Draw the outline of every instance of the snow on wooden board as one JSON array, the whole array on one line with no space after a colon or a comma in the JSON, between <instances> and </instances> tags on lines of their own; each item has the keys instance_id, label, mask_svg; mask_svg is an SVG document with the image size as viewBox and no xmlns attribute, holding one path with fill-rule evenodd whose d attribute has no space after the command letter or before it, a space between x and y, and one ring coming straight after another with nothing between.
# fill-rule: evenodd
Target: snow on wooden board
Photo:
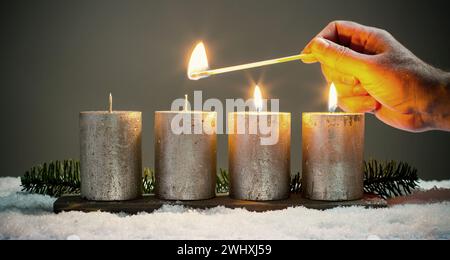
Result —
<instances>
[{"instance_id":1,"label":"snow on wooden board","mask_svg":"<svg viewBox=\"0 0 450 260\"><path fill-rule=\"evenodd\" d=\"M134 215L103 213L97 212L89 213L73 212L53 214L53 204L56 198L20 192L20 180L16 178L0 178L0 239L450 239L450 202L416 205L401 205L380 209L367 209L360 207L338 208L322 211L299 207L261 213L250 212L242 209L228 209L221 207L204 210L193 210L178 206L165 206L151 214L145 213ZM442 182L422 182L420 186L428 189L435 187L450 188L450 181Z\"/></svg>"}]
</instances>

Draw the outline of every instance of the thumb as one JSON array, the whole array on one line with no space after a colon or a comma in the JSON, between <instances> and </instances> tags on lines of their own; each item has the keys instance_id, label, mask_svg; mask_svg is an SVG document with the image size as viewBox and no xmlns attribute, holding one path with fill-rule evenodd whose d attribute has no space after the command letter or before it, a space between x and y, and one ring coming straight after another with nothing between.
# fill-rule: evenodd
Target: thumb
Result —
<instances>
[{"instance_id":1,"label":"thumb","mask_svg":"<svg viewBox=\"0 0 450 260\"><path fill-rule=\"evenodd\" d=\"M329 40L325 39L321 37L317 37L312 40L309 47L310 53L314 55L319 62L337 71L345 74L352 75L358 77L363 77L368 71L369 60L369 56L367 55L356 52L344 46L335 43Z\"/></svg>"}]
</instances>

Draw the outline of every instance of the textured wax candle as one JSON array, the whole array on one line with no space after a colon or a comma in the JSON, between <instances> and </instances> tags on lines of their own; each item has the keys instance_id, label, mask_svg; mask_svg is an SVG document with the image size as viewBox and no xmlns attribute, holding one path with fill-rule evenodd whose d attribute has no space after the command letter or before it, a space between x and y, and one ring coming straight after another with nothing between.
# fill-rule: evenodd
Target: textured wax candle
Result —
<instances>
[{"instance_id":1,"label":"textured wax candle","mask_svg":"<svg viewBox=\"0 0 450 260\"><path fill-rule=\"evenodd\" d=\"M257 112L233 112L228 115L229 152L230 194L232 198L237 199L255 201L268 201L285 199L289 197L290 169L290 148L291 126L291 117L290 113L269 112L261 112L263 108L263 103L262 94L260 89L257 85L255 88L253 101Z\"/></svg>"},{"instance_id":2,"label":"textured wax candle","mask_svg":"<svg viewBox=\"0 0 450 260\"><path fill-rule=\"evenodd\" d=\"M80 112L80 144L81 166L81 196L89 200L102 201L114 201L129 200L137 198L142 195L142 174L141 141L142 127L141 112L127 112L113 111L110 105L110 111L86 112Z\"/></svg>"},{"instance_id":3,"label":"textured wax candle","mask_svg":"<svg viewBox=\"0 0 450 260\"><path fill-rule=\"evenodd\" d=\"M364 114L340 113L304 113L302 117L302 152L303 156L302 165L302 189L304 197L315 200L332 201L344 201L361 199L363 196L363 171L364 149L364 135L365 121ZM330 110L334 110L337 105L330 103ZM333 93L333 88L329 93Z\"/></svg>"},{"instance_id":4,"label":"textured wax candle","mask_svg":"<svg viewBox=\"0 0 450 260\"><path fill-rule=\"evenodd\" d=\"M178 111L155 112L155 163L156 193L159 198L170 200L201 200L213 198L215 196L216 174L216 161L217 139L215 129L217 113L213 112ZM174 133L172 126L173 119L178 116L188 116L187 126L183 126L189 130L190 134L182 133ZM203 129L202 133L195 134L195 129Z\"/></svg>"},{"instance_id":5,"label":"textured wax candle","mask_svg":"<svg viewBox=\"0 0 450 260\"><path fill-rule=\"evenodd\" d=\"M234 128L229 130L229 153L230 191L231 198L237 199L255 201L268 201L285 199L289 197L290 171L290 155L291 117L290 113L250 112L236 112L229 114L229 122L237 122L241 120L245 122L245 134L241 134L237 133L237 124L231 123L229 126ZM278 137L278 142L272 145L261 145L261 139L264 135L260 133L254 134L250 134L251 124L258 124L261 118L269 121L268 124L279 124L276 129Z\"/></svg>"}]
</instances>

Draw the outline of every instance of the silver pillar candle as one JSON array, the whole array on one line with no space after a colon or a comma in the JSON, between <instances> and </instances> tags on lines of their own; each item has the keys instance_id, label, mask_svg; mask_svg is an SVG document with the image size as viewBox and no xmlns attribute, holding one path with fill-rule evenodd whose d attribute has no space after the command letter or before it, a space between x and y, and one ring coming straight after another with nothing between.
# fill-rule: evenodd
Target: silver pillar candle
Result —
<instances>
[{"instance_id":1,"label":"silver pillar candle","mask_svg":"<svg viewBox=\"0 0 450 260\"><path fill-rule=\"evenodd\" d=\"M303 196L312 200L331 201L344 201L361 199L363 196L363 169L364 147L364 137L365 119L363 114L333 113L304 113L302 117L302 152L303 156L302 165L302 184Z\"/></svg>"},{"instance_id":2,"label":"silver pillar candle","mask_svg":"<svg viewBox=\"0 0 450 260\"><path fill-rule=\"evenodd\" d=\"M289 197L290 189L290 149L291 127L291 117L290 113L250 112L237 112L229 114L228 119L229 125L228 152L229 158L230 188L230 196L235 199L254 201L269 201L285 199ZM253 133L251 129L259 128L260 120L267 120L268 125L274 124L279 126L275 130L278 135L278 142L272 145L261 145L261 138L268 137L259 132ZM240 122L245 122L245 132L241 133L238 130Z\"/></svg>"},{"instance_id":3,"label":"silver pillar candle","mask_svg":"<svg viewBox=\"0 0 450 260\"><path fill-rule=\"evenodd\" d=\"M159 198L169 200L203 200L215 197L216 175L216 162L217 138L215 129L217 117L217 112L174 111L160 111L155 113L155 163L156 193ZM187 125L181 125L179 126L186 129L189 133L178 133L173 131L172 127L172 123L175 117L185 117ZM201 129L201 132L195 133L196 129Z\"/></svg>"},{"instance_id":4,"label":"silver pillar candle","mask_svg":"<svg viewBox=\"0 0 450 260\"><path fill-rule=\"evenodd\" d=\"M142 195L142 172L141 143L142 125L141 112L125 112L113 111L110 107L110 112L80 112L80 134L81 176L81 196L89 200L100 201L118 201L136 199Z\"/></svg>"}]
</instances>

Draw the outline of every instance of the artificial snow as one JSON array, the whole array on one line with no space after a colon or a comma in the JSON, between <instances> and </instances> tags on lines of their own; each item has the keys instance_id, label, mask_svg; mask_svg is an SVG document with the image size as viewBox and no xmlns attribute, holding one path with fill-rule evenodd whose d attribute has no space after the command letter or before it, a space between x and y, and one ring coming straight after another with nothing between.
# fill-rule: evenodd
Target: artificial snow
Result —
<instances>
[{"instance_id":1,"label":"artificial snow","mask_svg":"<svg viewBox=\"0 0 450 260\"><path fill-rule=\"evenodd\" d=\"M20 192L20 178L0 178L0 239L65 239L69 240L100 239L231 239L365 239L373 240L384 239L450 239L450 202L421 205L401 205L383 209L366 209L358 207L333 209L325 211L312 210L301 207L262 213L255 213L240 209L227 209L222 207L206 210L192 210L177 206L166 206L151 214L143 213L136 215L101 213L90 213L72 212L57 214L52 213L52 205L56 198ZM420 187L425 190L433 188L450 188L450 181L436 182L428 182L420 181Z\"/></svg>"},{"instance_id":2,"label":"artificial snow","mask_svg":"<svg viewBox=\"0 0 450 260\"><path fill-rule=\"evenodd\" d=\"M450 180L440 181L425 181L421 180L420 179L419 184L420 189L425 190L429 190L435 188L439 188L450 189Z\"/></svg>"}]
</instances>

